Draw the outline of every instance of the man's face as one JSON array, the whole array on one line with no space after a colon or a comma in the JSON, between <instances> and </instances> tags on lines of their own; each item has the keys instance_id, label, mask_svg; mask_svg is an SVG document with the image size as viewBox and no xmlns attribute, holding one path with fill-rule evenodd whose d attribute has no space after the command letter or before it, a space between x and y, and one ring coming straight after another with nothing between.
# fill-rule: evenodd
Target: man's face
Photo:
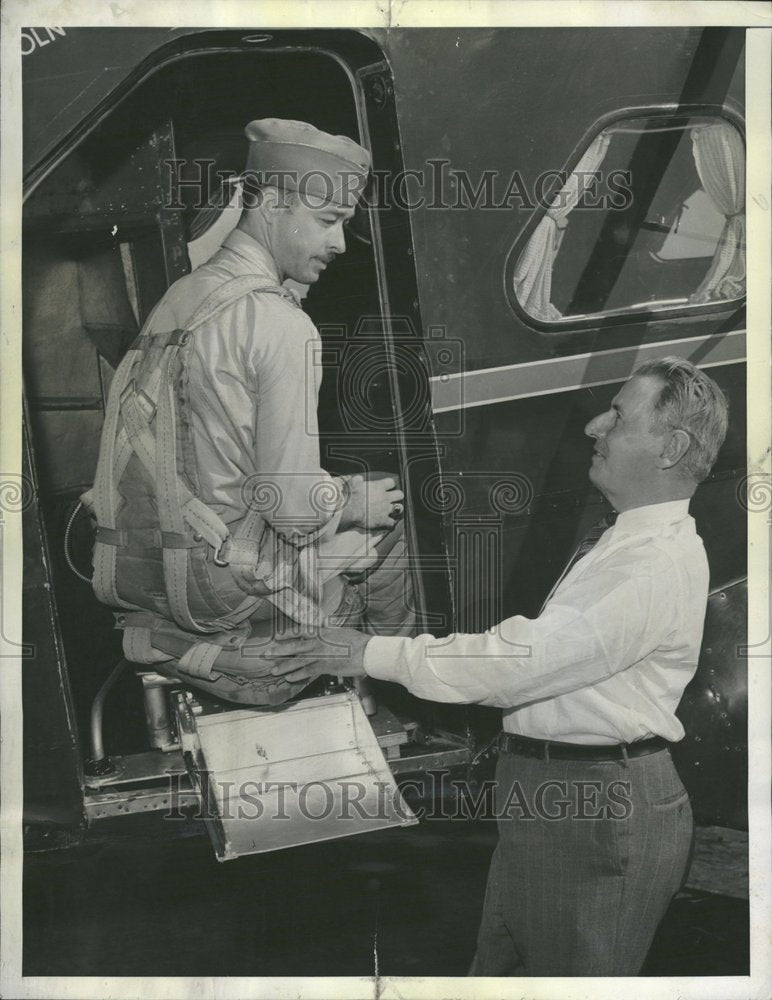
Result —
<instances>
[{"instance_id":1,"label":"man's face","mask_svg":"<svg viewBox=\"0 0 772 1000\"><path fill-rule=\"evenodd\" d=\"M317 281L322 273L337 255L345 252L346 246L343 226L354 214L354 208L342 208L308 195L294 195L289 198L290 206L282 209L275 215L272 237L272 251L282 278L290 278L302 284L311 284Z\"/></svg>"},{"instance_id":2,"label":"man's face","mask_svg":"<svg viewBox=\"0 0 772 1000\"><path fill-rule=\"evenodd\" d=\"M609 409L589 422L585 428L585 433L597 441L588 478L601 491L620 512L645 502L660 469L664 435L651 431L654 408L662 387L661 379L651 376L641 376L630 379L613 399Z\"/></svg>"}]
</instances>

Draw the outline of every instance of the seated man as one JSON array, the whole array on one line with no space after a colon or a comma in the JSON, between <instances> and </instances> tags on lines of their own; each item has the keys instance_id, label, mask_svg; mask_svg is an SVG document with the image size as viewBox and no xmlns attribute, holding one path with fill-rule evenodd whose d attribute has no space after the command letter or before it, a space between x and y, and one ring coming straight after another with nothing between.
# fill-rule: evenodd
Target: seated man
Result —
<instances>
[{"instance_id":1,"label":"seated man","mask_svg":"<svg viewBox=\"0 0 772 1000\"><path fill-rule=\"evenodd\" d=\"M675 711L698 663L708 592L708 563L689 510L689 500L714 463L727 429L727 404L717 384L685 359L666 358L642 365L616 395L608 411L592 419L585 431L596 442L589 476L618 514L615 525L589 533L535 621L515 615L482 635L395 637L370 637L349 629L323 629L321 637L287 640L274 672L298 682L322 672L373 677L401 683L416 696L441 702L486 704L505 710L496 779L499 841L491 866L473 975L625 976L638 974L659 922L685 874L692 833L692 810L667 748L685 735ZM348 655L337 655L332 643L348 646Z\"/></svg>"},{"instance_id":2,"label":"seated man","mask_svg":"<svg viewBox=\"0 0 772 1000\"><path fill-rule=\"evenodd\" d=\"M403 494L395 477L386 475L332 477L320 467L316 411L320 368L312 362L320 335L283 282L313 283L345 248L343 225L352 215L368 175L370 155L350 138L326 134L305 123L268 119L250 123L245 130L250 143L241 220L212 259L168 288L116 372L111 386L94 489L86 498L98 522L94 561L94 588L99 599L116 609L127 658L185 679L218 697L255 704L282 702L305 686L267 675L256 651L290 623L357 622L364 613L366 627L408 634L412 620L404 567Z\"/></svg>"}]
</instances>

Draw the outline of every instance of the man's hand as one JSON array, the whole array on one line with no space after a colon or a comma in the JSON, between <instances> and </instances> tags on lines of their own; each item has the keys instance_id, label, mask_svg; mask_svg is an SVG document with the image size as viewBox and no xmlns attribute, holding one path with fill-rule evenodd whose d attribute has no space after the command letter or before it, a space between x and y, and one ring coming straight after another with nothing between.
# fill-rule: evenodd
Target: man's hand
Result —
<instances>
[{"instance_id":1,"label":"man's hand","mask_svg":"<svg viewBox=\"0 0 772 1000\"><path fill-rule=\"evenodd\" d=\"M366 676L363 663L365 647L372 637L354 629L342 628L321 628L312 636L276 640L273 653L263 655L276 661L271 672L274 676L282 676L290 682L309 681L321 675L352 676Z\"/></svg>"},{"instance_id":2,"label":"man's hand","mask_svg":"<svg viewBox=\"0 0 772 1000\"><path fill-rule=\"evenodd\" d=\"M358 527L368 530L391 530L404 513L404 496L395 477L382 473L371 473L366 475L356 474L342 477L347 494L347 500L342 512L340 528Z\"/></svg>"}]
</instances>

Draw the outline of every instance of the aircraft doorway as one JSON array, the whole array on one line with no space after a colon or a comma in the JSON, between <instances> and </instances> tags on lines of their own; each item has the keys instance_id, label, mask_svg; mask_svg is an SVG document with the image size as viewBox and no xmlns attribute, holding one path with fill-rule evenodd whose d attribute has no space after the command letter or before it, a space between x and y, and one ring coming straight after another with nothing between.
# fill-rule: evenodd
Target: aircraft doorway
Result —
<instances>
[{"instance_id":1,"label":"aircraft doorway","mask_svg":"<svg viewBox=\"0 0 772 1000\"><path fill-rule=\"evenodd\" d=\"M85 514L75 512L76 500L92 484L111 375L166 287L212 254L238 216L231 179L242 170L246 159L245 123L255 119L273 117L306 121L325 131L363 141L363 95L343 63L326 52L308 49L247 50L210 49L175 59L144 78L44 175L25 202L23 255L24 315L24 365L31 453L37 479L45 548L49 553L53 603L49 628L62 644L48 666L30 675L26 697L31 732L54 693L72 708L62 714L62 738L80 744L75 763L81 777L92 736L91 714L95 696L121 654L120 634L113 629L110 611L96 602L89 583L92 530ZM428 384L420 364L395 364L388 311L384 258L397 254L412 267L408 227L391 226L383 245L367 210L358 210L347 236L347 250L312 289L297 288L324 342L319 361L324 370L319 410L321 465L333 474L378 470L404 476L408 467L399 400L400 379L406 386L411 403L429 411ZM119 678L105 705L103 725L112 752L123 755L142 754L148 747L138 678L130 670ZM29 771L28 796L49 782L47 757L42 751ZM419 446L424 464L435 456L425 443L432 427L427 422ZM374 140L396 147L386 122ZM27 632L32 640L41 621L29 614ZM421 331L409 322L402 339L414 339ZM416 702L409 695L396 691L400 707ZM410 294L403 266L395 279Z\"/></svg>"}]
</instances>

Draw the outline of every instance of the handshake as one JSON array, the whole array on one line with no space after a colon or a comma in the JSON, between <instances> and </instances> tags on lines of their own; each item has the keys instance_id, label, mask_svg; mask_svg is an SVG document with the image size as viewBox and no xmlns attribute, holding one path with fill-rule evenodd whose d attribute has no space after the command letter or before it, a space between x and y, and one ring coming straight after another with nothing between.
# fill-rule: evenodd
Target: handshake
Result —
<instances>
[{"instance_id":1,"label":"handshake","mask_svg":"<svg viewBox=\"0 0 772 1000\"><path fill-rule=\"evenodd\" d=\"M321 627L312 635L277 638L271 647L271 652L262 653L265 660L271 661L270 673L274 676L283 678L291 683L311 681L322 675L351 676L366 676L363 663L365 648L372 636L347 627Z\"/></svg>"}]
</instances>

